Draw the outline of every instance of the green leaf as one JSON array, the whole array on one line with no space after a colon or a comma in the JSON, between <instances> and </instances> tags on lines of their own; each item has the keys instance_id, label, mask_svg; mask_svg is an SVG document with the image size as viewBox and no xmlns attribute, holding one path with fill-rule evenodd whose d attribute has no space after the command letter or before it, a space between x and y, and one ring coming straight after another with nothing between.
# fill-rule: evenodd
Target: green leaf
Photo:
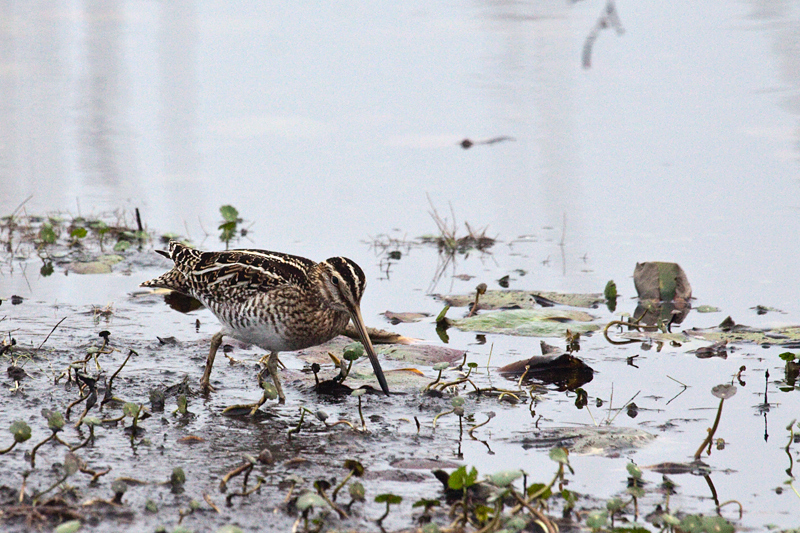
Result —
<instances>
[{"instance_id":1,"label":"green leaf","mask_svg":"<svg viewBox=\"0 0 800 533\"><path fill-rule=\"evenodd\" d=\"M506 530L512 533L517 533L523 530L527 525L526 521L521 515L517 515L510 518L504 525Z\"/></svg>"},{"instance_id":2,"label":"green leaf","mask_svg":"<svg viewBox=\"0 0 800 533\"><path fill-rule=\"evenodd\" d=\"M240 527L233 525L226 525L216 530L216 533L243 533L243 531Z\"/></svg>"},{"instance_id":3,"label":"green leaf","mask_svg":"<svg viewBox=\"0 0 800 533\"><path fill-rule=\"evenodd\" d=\"M364 350L363 346L360 342L356 342L350 344L345 347L343 355L343 359L350 361L355 361L364 355Z\"/></svg>"},{"instance_id":4,"label":"green leaf","mask_svg":"<svg viewBox=\"0 0 800 533\"><path fill-rule=\"evenodd\" d=\"M789 362L793 361L798 357L797 354L790 352L784 352L780 354L779 355L780 359Z\"/></svg>"},{"instance_id":5,"label":"green leaf","mask_svg":"<svg viewBox=\"0 0 800 533\"><path fill-rule=\"evenodd\" d=\"M604 291L604 296L606 300L611 300L617 297L617 288L615 282L611 280L607 282Z\"/></svg>"},{"instance_id":6,"label":"green leaf","mask_svg":"<svg viewBox=\"0 0 800 533\"><path fill-rule=\"evenodd\" d=\"M30 439L31 435L31 429L27 423L23 421L15 421L10 425L9 430L12 434L16 443L22 443Z\"/></svg>"},{"instance_id":7,"label":"green leaf","mask_svg":"<svg viewBox=\"0 0 800 533\"><path fill-rule=\"evenodd\" d=\"M135 403L131 402L126 402L123 406L123 414L132 418L135 418L139 413L139 405Z\"/></svg>"},{"instance_id":8,"label":"green leaf","mask_svg":"<svg viewBox=\"0 0 800 533\"><path fill-rule=\"evenodd\" d=\"M46 244L52 244L56 242L56 235L54 230L52 224L46 222L41 225L39 233L39 239Z\"/></svg>"},{"instance_id":9,"label":"green leaf","mask_svg":"<svg viewBox=\"0 0 800 533\"><path fill-rule=\"evenodd\" d=\"M42 267L40 269L40 275L43 277L47 277L53 274L54 270L53 266L52 261L45 260L43 263Z\"/></svg>"},{"instance_id":10,"label":"green leaf","mask_svg":"<svg viewBox=\"0 0 800 533\"><path fill-rule=\"evenodd\" d=\"M468 473L465 466L461 466L449 475L448 484L449 488L456 490L460 490L465 489L475 484L478 476L478 472L474 466Z\"/></svg>"},{"instance_id":11,"label":"green leaf","mask_svg":"<svg viewBox=\"0 0 800 533\"><path fill-rule=\"evenodd\" d=\"M278 396L278 392L275 386L271 383L266 382L262 384L265 396L270 400L275 400Z\"/></svg>"},{"instance_id":12,"label":"green leaf","mask_svg":"<svg viewBox=\"0 0 800 533\"><path fill-rule=\"evenodd\" d=\"M65 455L64 466L65 473L68 477L74 474L80 469L80 461L76 455L71 452L67 452Z\"/></svg>"},{"instance_id":13,"label":"green leaf","mask_svg":"<svg viewBox=\"0 0 800 533\"><path fill-rule=\"evenodd\" d=\"M239 216L239 214L237 209L230 205L224 205L220 207L220 212L223 218L226 222L230 222L237 223Z\"/></svg>"},{"instance_id":14,"label":"green leaf","mask_svg":"<svg viewBox=\"0 0 800 533\"><path fill-rule=\"evenodd\" d=\"M113 250L119 252L123 252L130 248L131 244L129 241L124 240L120 240L115 244Z\"/></svg>"},{"instance_id":15,"label":"green leaf","mask_svg":"<svg viewBox=\"0 0 800 533\"><path fill-rule=\"evenodd\" d=\"M77 239L81 239L87 236L87 232L86 228L82 227L76 227L70 232L70 236Z\"/></svg>"},{"instance_id":16,"label":"green leaf","mask_svg":"<svg viewBox=\"0 0 800 533\"><path fill-rule=\"evenodd\" d=\"M422 533L440 533L440 529L438 525L438 524L431 522L422 527Z\"/></svg>"},{"instance_id":17,"label":"green leaf","mask_svg":"<svg viewBox=\"0 0 800 533\"><path fill-rule=\"evenodd\" d=\"M543 483L535 483L528 486L527 491L527 495L530 497L539 492L547 486ZM548 488L538 496L537 495L537 499L545 500L550 498L552 496L552 492L550 488Z\"/></svg>"},{"instance_id":18,"label":"green leaf","mask_svg":"<svg viewBox=\"0 0 800 533\"><path fill-rule=\"evenodd\" d=\"M520 469L515 469L513 470L507 470L499 472L494 474L489 477L490 481L495 485L499 487L505 487L513 483L518 478L522 477L523 473Z\"/></svg>"},{"instance_id":19,"label":"green leaf","mask_svg":"<svg viewBox=\"0 0 800 533\"><path fill-rule=\"evenodd\" d=\"M626 468L630 476L637 480L642 478L642 471L637 465L631 462L626 465Z\"/></svg>"},{"instance_id":20,"label":"green leaf","mask_svg":"<svg viewBox=\"0 0 800 533\"><path fill-rule=\"evenodd\" d=\"M71 521L64 522L55 528L54 533L74 533L80 530L82 525L81 520L69 520Z\"/></svg>"},{"instance_id":21,"label":"green leaf","mask_svg":"<svg viewBox=\"0 0 800 533\"><path fill-rule=\"evenodd\" d=\"M351 483L348 487L348 491L350 495L352 500L357 501L365 501L365 489L362 483L356 481Z\"/></svg>"},{"instance_id":22,"label":"green leaf","mask_svg":"<svg viewBox=\"0 0 800 533\"><path fill-rule=\"evenodd\" d=\"M412 508L416 508L421 507L428 509L436 506L440 506L441 504L440 500L436 499L437 500L431 499L423 499L417 500L412 506Z\"/></svg>"},{"instance_id":23,"label":"green leaf","mask_svg":"<svg viewBox=\"0 0 800 533\"><path fill-rule=\"evenodd\" d=\"M568 456L568 449L561 447L555 447L550 450L549 455L550 459L558 463L569 465Z\"/></svg>"},{"instance_id":24,"label":"green leaf","mask_svg":"<svg viewBox=\"0 0 800 533\"><path fill-rule=\"evenodd\" d=\"M359 461L355 460L344 460L344 466L345 468L352 471L354 476L359 477L363 476L365 470L363 466Z\"/></svg>"},{"instance_id":25,"label":"green leaf","mask_svg":"<svg viewBox=\"0 0 800 533\"><path fill-rule=\"evenodd\" d=\"M180 467L174 467L170 479L170 483L174 486L179 486L184 484L186 480L186 476L183 469Z\"/></svg>"},{"instance_id":26,"label":"green leaf","mask_svg":"<svg viewBox=\"0 0 800 533\"><path fill-rule=\"evenodd\" d=\"M588 517L586 519L586 526L594 530L603 528L607 525L608 519L608 515L607 511L597 511L597 510L589 513Z\"/></svg>"},{"instance_id":27,"label":"green leaf","mask_svg":"<svg viewBox=\"0 0 800 533\"><path fill-rule=\"evenodd\" d=\"M459 407L463 407L465 404L465 398L461 396L456 396L451 399L451 405L455 408Z\"/></svg>"},{"instance_id":28,"label":"green leaf","mask_svg":"<svg viewBox=\"0 0 800 533\"><path fill-rule=\"evenodd\" d=\"M446 369L450 366L450 362L440 362L433 365L433 370L438 371L442 371Z\"/></svg>"},{"instance_id":29,"label":"green leaf","mask_svg":"<svg viewBox=\"0 0 800 533\"><path fill-rule=\"evenodd\" d=\"M44 413L47 420L49 429L54 432L60 431L63 427L65 423L63 416L60 412L56 411L48 411Z\"/></svg>"},{"instance_id":30,"label":"green leaf","mask_svg":"<svg viewBox=\"0 0 800 533\"><path fill-rule=\"evenodd\" d=\"M380 494L376 496L374 502L379 503L398 504L402 502L402 497L391 493L383 493L385 494Z\"/></svg>"},{"instance_id":31,"label":"green leaf","mask_svg":"<svg viewBox=\"0 0 800 533\"><path fill-rule=\"evenodd\" d=\"M351 392L351 396L355 397L359 397L365 394L367 390L363 389L356 389Z\"/></svg>"}]
</instances>

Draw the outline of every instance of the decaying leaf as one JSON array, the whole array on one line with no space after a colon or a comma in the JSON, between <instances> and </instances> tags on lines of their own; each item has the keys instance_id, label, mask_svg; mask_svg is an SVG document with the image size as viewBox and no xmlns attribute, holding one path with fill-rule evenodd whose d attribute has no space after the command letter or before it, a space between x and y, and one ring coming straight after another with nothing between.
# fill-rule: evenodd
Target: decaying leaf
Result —
<instances>
[{"instance_id":1,"label":"decaying leaf","mask_svg":"<svg viewBox=\"0 0 800 533\"><path fill-rule=\"evenodd\" d=\"M677 300L689 300L692 294L692 290L685 272L677 263L659 262L645 262L636 264L634 272L634 283L639 299L646 300L654 300L667 302Z\"/></svg>"}]
</instances>

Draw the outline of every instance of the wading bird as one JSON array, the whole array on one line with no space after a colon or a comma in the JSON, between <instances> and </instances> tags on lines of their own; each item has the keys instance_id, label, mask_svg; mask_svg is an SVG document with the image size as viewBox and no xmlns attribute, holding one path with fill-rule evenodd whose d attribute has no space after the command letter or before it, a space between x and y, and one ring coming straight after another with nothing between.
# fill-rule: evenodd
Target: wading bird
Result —
<instances>
[{"instance_id":1,"label":"wading bird","mask_svg":"<svg viewBox=\"0 0 800 533\"><path fill-rule=\"evenodd\" d=\"M222 330L213 336L201 385L205 392L211 389L209 379L216 353L224 337L229 336L269 351L266 367L274 382L281 404L285 400L278 373L278 352L297 350L321 344L342 333L349 321L353 323L365 348L383 392L389 394L388 386L361 316L360 303L366 284L365 275L356 263L344 257L333 257L318 263L305 258L277 252L247 249L216 252L201 252L172 240L167 251L156 251L174 262L172 269L155 279L142 283L142 287L157 287L169 289L196 298L212 312L222 324ZM266 391L259 402L241 407L251 407L251 415L267 400Z\"/></svg>"}]
</instances>

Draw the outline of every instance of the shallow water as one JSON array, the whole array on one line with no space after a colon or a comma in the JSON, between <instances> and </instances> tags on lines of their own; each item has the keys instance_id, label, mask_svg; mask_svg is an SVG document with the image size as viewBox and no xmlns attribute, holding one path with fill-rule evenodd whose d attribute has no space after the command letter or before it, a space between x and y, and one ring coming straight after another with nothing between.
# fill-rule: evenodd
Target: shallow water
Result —
<instances>
[{"instance_id":1,"label":"shallow water","mask_svg":"<svg viewBox=\"0 0 800 533\"><path fill-rule=\"evenodd\" d=\"M756 327L800 322L800 301L793 267L798 261L798 8L787 2L615 3L626 33L601 32L593 48L591 70L580 67L583 42L605 5L587 2L405 3L396 6L327 4L303 11L261 3L94 2L78 5L1 3L0 49L4 58L0 74L0 214L9 214L31 194L23 209L32 214L60 211L75 216L139 207L148 230L183 234L204 248L218 249L219 205L236 205L250 230L237 245L279 250L319 259L343 253L362 265L370 282L362 306L368 324L381 327L384 310L438 313L441 307L428 293L467 293L482 281L497 289L496 279L511 274L511 288L597 293L613 278L622 294L618 310L633 313L635 292L630 277L637 261L676 261L686 270L698 304L717 305L722 313L691 314L682 327L709 327L727 317ZM700 360L680 349L661 353L609 346L598 336L585 340L580 356L599 373L585 388L591 396L619 406L638 392L639 417L617 416L613 425L647 429L659 438L619 460L596 456L572 456L576 474L571 489L605 499L625 491L627 457L641 465L689 460L714 417L711 386L728 381L745 364L747 385L726 405L720 430L729 446L708 458L720 500L740 499L746 511L741 526L798 525L790 514L798 502L790 490L774 495L786 478L785 426L800 414L798 396L775 391L783 369L779 348L740 347L725 359ZM28 299L22 306L0 310L18 339L40 340L62 316L70 316L54 339L71 346L95 340L98 326L146 349L159 336L174 335L187 344L197 380L207 340L217 327L207 310L184 317L154 301L146 304L130 299L139 282L161 272L155 255L104 276L38 276L39 263L9 263L2 271L0 299L16 293ZM526 407L501 409L482 400L471 409L499 413L487 427L494 456L480 442L463 441L463 462L487 473L523 464L534 479L548 479L553 469L543 450L520 448L519 436L536 430ZM435 281L438 256L431 248L411 247L386 271L386 259L372 243L380 234L406 240L436 232L427 195L441 215L481 229L502 241L485 254L473 253ZM450 330L450 343L484 367L491 349L493 367L539 353L538 339L491 336L480 346L473 335ZM225 405L258 396L251 371L220 379L225 388L204 405L196 423L205 428ZM573 408L574 398L550 392L539 407L539 428L593 423L586 411ZM224 418L227 429L252 440L207 443L206 450L220 457L256 449L270 434ZM704 479L681 475L678 508L713 514ZM443 420L443 431L424 441L431 454L452 460L457 440L455 420ZM439 343L431 320L391 328L409 336ZM399 405L389 405L387 429L405 440ZM78 313L112 304L116 312L105 325ZM459 141L499 136L516 140L462 149ZM282 412L292 416L306 394L293 389ZM760 412L767 369L772 405L768 414ZM155 360L180 376L186 360ZM758 316L751 308L760 303L786 312ZM131 366L132 374L153 372L150 359ZM671 419L691 419L663 432L656 427ZM666 376L691 386L667 407L665 403L682 388ZM370 442L370 461L389 461ZM626 365L625 358L639 352L638 368ZM196 486L195 498L219 482ZM452 278L453 273L477 276L467 282ZM297 370L303 363L289 356L285 362ZM439 487L427 476L431 497ZM269 493L273 505L283 496Z\"/></svg>"}]
</instances>

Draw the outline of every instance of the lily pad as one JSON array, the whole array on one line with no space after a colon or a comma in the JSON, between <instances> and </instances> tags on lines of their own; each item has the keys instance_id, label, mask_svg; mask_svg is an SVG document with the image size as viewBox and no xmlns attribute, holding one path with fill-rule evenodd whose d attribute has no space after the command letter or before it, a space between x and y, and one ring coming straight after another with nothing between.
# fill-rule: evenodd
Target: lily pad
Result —
<instances>
[{"instance_id":1,"label":"lily pad","mask_svg":"<svg viewBox=\"0 0 800 533\"><path fill-rule=\"evenodd\" d=\"M69 266L69 270L77 274L85 275L96 274L104 274L111 273L112 271L110 264L99 261L91 261L89 262L79 262L73 263Z\"/></svg>"},{"instance_id":2,"label":"lily pad","mask_svg":"<svg viewBox=\"0 0 800 533\"><path fill-rule=\"evenodd\" d=\"M427 313L403 312L396 313L387 310L382 314L393 326L402 323L409 323L418 322L423 319L432 316Z\"/></svg>"},{"instance_id":3,"label":"lily pad","mask_svg":"<svg viewBox=\"0 0 800 533\"><path fill-rule=\"evenodd\" d=\"M792 348L800 348L800 326L786 326L766 329L754 328L743 325L736 324L728 318L719 326L714 328L685 330L684 333L689 336L704 339L716 343L725 341L730 344L737 343L782 346Z\"/></svg>"},{"instance_id":4,"label":"lily pad","mask_svg":"<svg viewBox=\"0 0 800 533\"><path fill-rule=\"evenodd\" d=\"M505 311L495 311L456 320L452 320L448 323L463 331L467 331L524 336L547 337L563 337L568 329L574 332L588 332L600 329L599 325L590 323L595 317L587 313L579 311L562 309L518 309Z\"/></svg>"},{"instance_id":5,"label":"lily pad","mask_svg":"<svg viewBox=\"0 0 800 533\"><path fill-rule=\"evenodd\" d=\"M604 295L599 293L577 294L542 291L500 290L488 290L479 297L478 310L517 309L529 309L541 307L550 307L557 304L586 308L596 308L605 301ZM474 304L475 293L465 295L436 295L438 299L453 307L470 307Z\"/></svg>"},{"instance_id":6,"label":"lily pad","mask_svg":"<svg viewBox=\"0 0 800 533\"><path fill-rule=\"evenodd\" d=\"M528 432L518 441L524 449L536 448L541 449L551 449L555 447L563 447L568 449L571 454L611 456L617 455L623 450L641 448L653 440L655 436L641 429L610 426L587 426L580 427L551 428L538 431L532 435Z\"/></svg>"}]
</instances>

